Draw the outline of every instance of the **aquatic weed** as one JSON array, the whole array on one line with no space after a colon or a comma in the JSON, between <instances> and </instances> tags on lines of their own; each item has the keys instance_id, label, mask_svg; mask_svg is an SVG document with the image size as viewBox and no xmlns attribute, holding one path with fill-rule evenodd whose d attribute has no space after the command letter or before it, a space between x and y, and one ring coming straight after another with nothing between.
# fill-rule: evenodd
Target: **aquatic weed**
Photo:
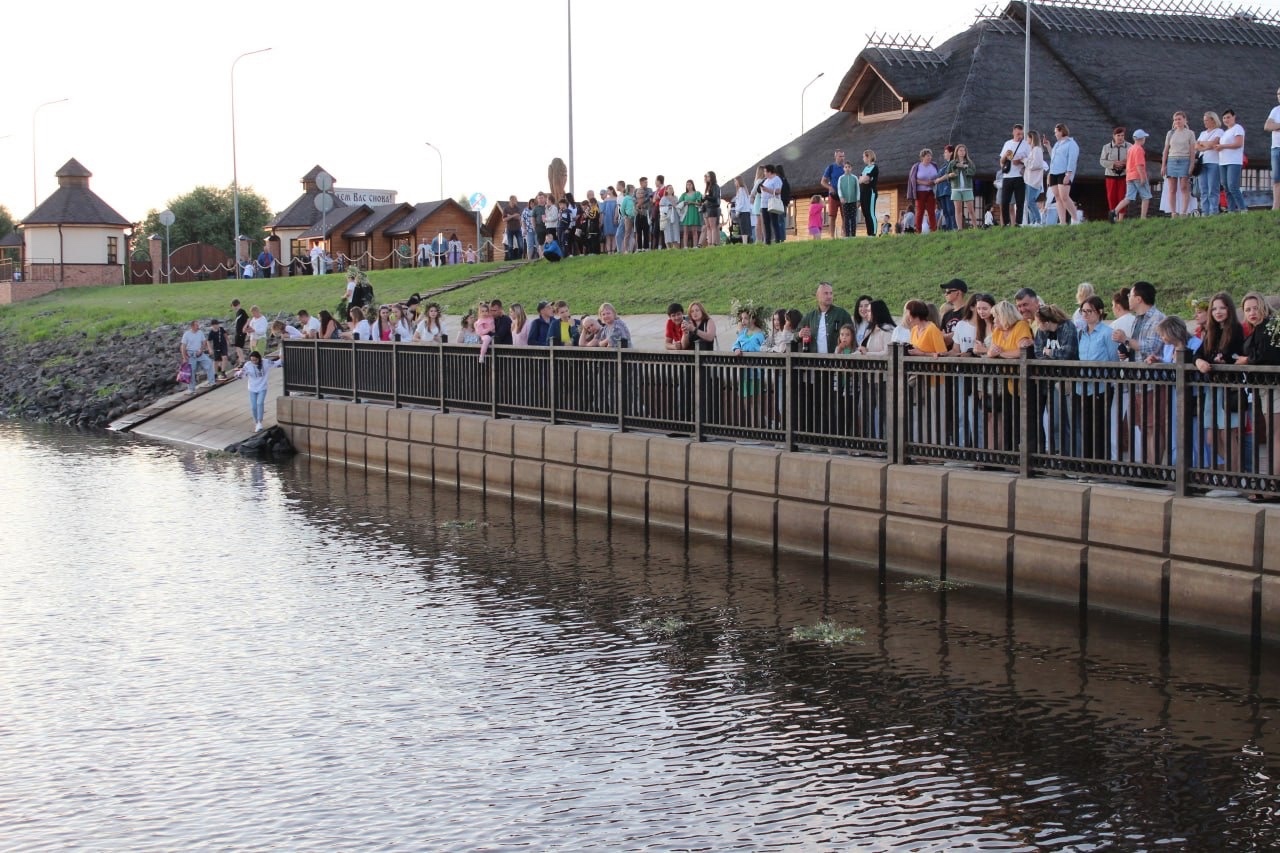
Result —
<instances>
[{"instance_id":1,"label":"aquatic weed","mask_svg":"<svg viewBox=\"0 0 1280 853\"><path fill-rule=\"evenodd\" d=\"M792 640L817 642L827 645L839 645L860 642L865 632L863 628L851 627L843 627L834 622L823 620L811 626L797 626L792 629L791 636Z\"/></svg>"},{"instance_id":2,"label":"aquatic weed","mask_svg":"<svg viewBox=\"0 0 1280 853\"><path fill-rule=\"evenodd\" d=\"M970 584L949 580L922 577L908 580L901 583L903 589L911 591L923 591L936 592L957 590L967 588Z\"/></svg>"},{"instance_id":3,"label":"aquatic weed","mask_svg":"<svg viewBox=\"0 0 1280 853\"><path fill-rule=\"evenodd\" d=\"M676 616L664 616L655 618L643 620L639 624L640 629L646 634L672 637L688 628L688 623Z\"/></svg>"}]
</instances>

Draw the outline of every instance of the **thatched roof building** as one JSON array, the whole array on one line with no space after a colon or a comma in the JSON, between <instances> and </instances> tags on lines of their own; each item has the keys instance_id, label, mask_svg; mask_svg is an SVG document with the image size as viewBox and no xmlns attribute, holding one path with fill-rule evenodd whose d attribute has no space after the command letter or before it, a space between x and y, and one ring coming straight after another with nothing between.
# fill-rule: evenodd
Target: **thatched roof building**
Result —
<instances>
[{"instance_id":1,"label":"thatched roof building","mask_svg":"<svg viewBox=\"0 0 1280 853\"><path fill-rule=\"evenodd\" d=\"M1156 162L1174 110L1186 110L1197 133L1203 111L1234 108L1247 132L1245 189L1269 186L1269 135L1261 130L1280 80L1280 19L1211 5L1180 4L1176 11L1153 5L1049 0L1031 3L1031 127L1052 135L1053 124L1065 122L1081 148L1080 181L1075 194L1093 216L1101 213L1102 171L1096 158L1117 124L1151 133ZM797 200L820 190L819 180L836 147L858 163L863 149L874 149L881 172L882 212L896 216L907 174L925 146L940 154L944 143L965 143L987 182L994 177L999 151L1013 124L1022 121L1026 3L1017 1L981 15L970 28L935 47L921 38L875 38L856 58L830 102L836 113L803 135L761 158L760 163L783 163Z\"/></svg>"}]
</instances>

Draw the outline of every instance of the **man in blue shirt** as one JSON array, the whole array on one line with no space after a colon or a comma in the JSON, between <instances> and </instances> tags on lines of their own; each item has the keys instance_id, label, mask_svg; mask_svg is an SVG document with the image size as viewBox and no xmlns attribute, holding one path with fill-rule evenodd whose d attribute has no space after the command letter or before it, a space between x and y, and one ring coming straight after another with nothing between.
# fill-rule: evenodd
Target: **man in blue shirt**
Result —
<instances>
[{"instance_id":1,"label":"man in blue shirt","mask_svg":"<svg viewBox=\"0 0 1280 853\"><path fill-rule=\"evenodd\" d=\"M845 152L837 148L834 152L834 162L826 167L821 179L821 185L827 192L827 213L830 226L830 238L834 239L836 235L836 223L837 215L840 211L840 202L837 189L839 179L844 175Z\"/></svg>"}]
</instances>

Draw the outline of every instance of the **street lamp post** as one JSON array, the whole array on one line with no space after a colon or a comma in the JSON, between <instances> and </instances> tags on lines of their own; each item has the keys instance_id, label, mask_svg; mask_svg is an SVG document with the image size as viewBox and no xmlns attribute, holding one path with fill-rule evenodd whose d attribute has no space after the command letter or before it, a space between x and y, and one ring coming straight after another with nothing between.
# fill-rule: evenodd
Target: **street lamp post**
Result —
<instances>
[{"instance_id":1,"label":"street lamp post","mask_svg":"<svg viewBox=\"0 0 1280 853\"><path fill-rule=\"evenodd\" d=\"M40 110L45 107L51 105L66 102L70 98L63 98L61 99L45 102L36 107L33 112L32 123L32 153L33 175L33 201L32 210L38 205L37 178L36 143L36 117Z\"/></svg>"},{"instance_id":2,"label":"street lamp post","mask_svg":"<svg viewBox=\"0 0 1280 853\"><path fill-rule=\"evenodd\" d=\"M236 64L246 56L267 52L273 49L269 47L243 53L236 57L231 66L230 78L231 82L231 120L233 163L233 241L235 260L235 278L240 276L240 236L239 213L238 174L236 151L236 120L235 97L235 72Z\"/></svg>"},{"instance_id":3,"label":"street lamp post","mask_svg":"<svg viewBox=\"0 0 1280 853\"><path fill-rule=\"evenodd\" d=\"M440 200L444 200L443 181L443 161L442 154L439 149L430 142L424 143L433 150L434 150L439 159L439 174Z\"/></svg>"},{"instance_id":4,"label":"street lamp post","mask_svg":"<svg viewBox=\"0 0 1280 853\"><path fill-rule=\"evenodd\" d=\"M805 123L804 119L805 103L804 98L808 88L824 76L825 72L820 72L807 84L803 87L801 97L801 136L805 131Z\"/></svg>"},{"instance_id":5,"label":"street lamp post","mask_svg":"<svg viewBox=\"0 0 1280 853\"><path fill-rule=\"evenodd\" d=\"M576 197L574 190L574 142L573 119L573 88L572 65L572 43L571 0L566 0L567 43L568 73L568 179L569 195Z\"/></svg>"}]
</instances>

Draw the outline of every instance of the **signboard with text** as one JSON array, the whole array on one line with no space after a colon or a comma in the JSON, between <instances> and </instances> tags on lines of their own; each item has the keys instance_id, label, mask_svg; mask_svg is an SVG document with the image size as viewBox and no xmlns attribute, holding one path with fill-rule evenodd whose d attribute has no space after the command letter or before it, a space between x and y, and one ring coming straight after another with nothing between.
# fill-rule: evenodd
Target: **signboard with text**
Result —
<instances>
[{"instance_id":1,"label":"signboard with text","mask_svg":"<svg viewBox=\"0 0 1280 853\"><path fill-rule=\"evenodd\" d=\"M386 189L342 188L335 187L332 192L337 198L347 204L395 204L398 191Z\"/></svg>"}]
</instances>

